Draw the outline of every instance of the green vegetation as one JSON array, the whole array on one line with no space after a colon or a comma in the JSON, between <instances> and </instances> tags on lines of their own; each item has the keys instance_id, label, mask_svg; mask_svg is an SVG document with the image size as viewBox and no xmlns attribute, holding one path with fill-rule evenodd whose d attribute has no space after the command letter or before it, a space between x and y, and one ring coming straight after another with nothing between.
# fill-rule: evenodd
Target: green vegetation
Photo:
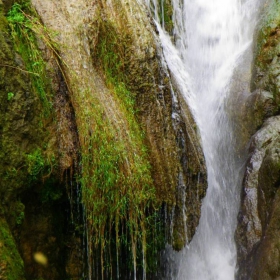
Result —
<instances>
[{"instance_id":1,"label":"green vegetation","mask_svg":"<svg viewBox=\"0 0 280 280\"><path fill-rule=\"evenodd\" d=\"M57 180L52 177L50 177L44 182L44 186L43 187L40 191L40 196L41 202L49 205L54 202L62 198L63 196L63 189L57 182Z\"/></svg>"},{"instance_id":2,"label":"green vegetation","mask_svg":"<svg viewBox=\"0 0 280 280\"><path fill-rule=\"evenodd\" d=\"M14 93L13 92L9 92L7 95L7 100L9 101L13 99L14 95Z\"/></svg>"},{"instance_id":3,"label":"green vegetation","mask_svg":"<svg viewBox=\"0 0 280 280\"><path fill-rule=\"evenodd\" d=\"M45 117L50 115L52 108L52 96L49 83L46 72L45 65L42 55L39 49L38 50L37 39L39 38L50 47L53 48L54 42L52 35L40 22L36 16L30 16L36 12L31 9L29 4L21 4L15 3L9 12L7 17L11 30L11 35L14 41L16 51L20 54L24 61L27 71L21 70L27 72L32 75L31 76L32 85L42 104Z\"/></svg>"},{"instance_id":4,"label":"green vegetation","mask_svg":"<svg viewBox=\"0 0 280 280\"><path fill-rule=\"evenodd\" d=\"M170 0L160 0L163 2L161 3L160 4L160 21L163 26L164 24L165 29L167 32L172 33L174 25L173 24L172 18L173 14L173 9L172 4Z\"/></svg>"},{"instance_id":5,"label":"green vegetation","mask_svg":"<svg viewBox=\"0 0 280 280\"><path fill-rule=\"evenodd\" d=\"M7 14L7 19L9 24L11 37L12 37L15 50L19 53L24 63L24 69L15 66L7 65L7 67L15 68L17 72L27 73L30 78L33 92L39 98L41 106L38 111L41 116L37 119L37 123L41 134L46 132L40 131L53 115L53 107L52 103L53 99L51 86L42 52L37 45L44 43L57 57L58 55L56 50L58 46L55 41L55 34L43 26L38 17L35 10L31 6L30 1L20 1L20 3L15 3ZM29 184L32 184L39 180L44 182L43 191L48 179L57 166L54 152L46 144L48 140L44 139L43 142L37 144L29 153L25 155L21 166L16 169L14 168L8 171L6 176L17 176L20 170L26 170L29 177ZM44 193L42 200L49 200L52 196L56 199L58 195L52 193L48 195ZM15 93L10 91L7 95L7 101L15 99ZM39 135L37 141L42 141Z\"/></svg>"},{"instance_id":6,"label":"green vegetation","mask_svg":"<svg viewBox=\"0 0 280 280\"><path fill-rule=\"evenodd\" d=\"M37 23L32 23L33 19L25 14L28 8L26 5L15 4L6 19L0 10L0 70L1 74L0 89L0 128L1 132L0 149L0 175L2 179L0 185L0 195L2 203L0 223L0 279L15 280L25 280L23 262L16 246L19 241L25 216L24 205L20 202L25 194L34 187L35 191L45 187L42 181L46 181L44 177L49 175L52 161L50 155L50 148L43 147L51 136L47 130L37 126L40 121L50 124L50 118L46 119L51 114L51 94L48 88L45 67L37 45L38 33L33 32ZM14 234L16 241L12 238Z\"/></svg>"},{"instance_id":7,"label":"green vegetation","mask_svg":"<svg viewBox=\"0 0 280 280\"><path fill-rule=\"evenodd\" d=\"M38 147L33 153L29 154L27 154L27 158L28 172L32 177L37 177L42 171L45 166L45 162L44 158L40 149Z\"/></svg>"},{"instance_id":8,"label":"green vegetation","mask_svg":"<svg viewBox=\"0 0 280 280\"><path fill-rule=\"evenodd\" d=\"M129 36L125 31L120 35L109 21L102 21L98 35L98 43L93 57L99 68L110 91L112 100L116 103L116 111L109 115L105 104L98 99L93 97L92 90L77 88L73 94L73 89L69 88L76 112L81 151L81 169L78 180L81 184L83 201L86 209L90 262L98 258L98 265L101 269L101 277L111 275L115 267L127 266L131 270L139 270L148 271L155 269L158 249L162 244L163 238L158 237L162 230L155 213L158 206L156 199L147 150L144 144L144 134L138 124L134 107L135 101L133 93L129 89L126 77L126 52L130 42ZM44 62L40 51L37 46L38 40L42 40L45 44L53 50L59 60L56 50L57 46L53 39L54 35L43 27L36 16L30 16L30 8L26 5L15 4L7 15L16 49L23 58L27 71L30 75L33 87L41 102L45 117L50 116L52 109L52 98ZM56 200L62 195L48 179L56 163L53 157L48 157L46 151L41 148L36 148L25 156L25 166L32 182L41 180L45 182L41 192L42 203ZM67 67L65 71L70 71L70 76L74 77L73 71ZM16 220L20 223L22 217L20 213ZM67 66L61 61L62 66Z\"/></svg>"},{"instance_id":9,"label":"green vegetation","mask_svg":"<svg viewBox=\"0 0 280 280\"><path fill-rule=\"evenodd\" d=\"M265 7L264 16L260 24L260 29L258 33L257 43L256 58L255 62L256 64L256 77L255 81L256 86L265 90L273 94L273 101L274 103L273 114L279 113L280 107L280 93L279 88L280 84L277 77L279 72L279 61L280 39L280 9L279 0L273 0Z\"/></svg>"},{"instance_id":10,"label":"green vegetation","mask_svg":"<svg viewBox=\"0 0 280 280\"><path fill-rule=\"evenodd\" d=\"M17 250L16 245L8 226L6 222L1 218L0 219L0 250L1 254L0 265L1 268L0 273L0 278L2 279L13 280L21 280L25 279L24 275L23 262Z\"/></svg>"},{"instance_id":11,"label":"green vegetation","mask_svg":"<svg viewBox=\"0 0 280 280\"><path fill-rule=\"evenodd\" d=\"M259 67L264 68L268 66L268 63L270 63L276 53L280 49L277 47L276 49L275 47L278 41L279 34L280 18L280 9L279 0L272 0L265 9L265 15L262 20L260 28L260 31L258 35L257 46L257 63Z\"/></svg>"},{"instance_id":12,"label":"green vegetation","mask_svg":"<svg viewBox=\"0 0 280 280\"><path fill-rule=\"evenodd\" d=\"M126 139L121 138L117 131L104 116L104 112L100 106L93 106L91 114L93 114L95 123L92 133L86 136L85 141L82 146L82 175L80 180L82 185L83 199L87 211L88 227L91 238L90 243L93 248L93 252L97 252L99 247L101 247L101 261L107 258L103 256L110 253L107 250L115 243L115 250L117 255L121 248L126 246L126 250L132 252L132 257L134 261L134 269L136 269L136 264L138 241L143 245L144 254L146 254L146 229L149 229L148 222L149 216L146 215L155 199L155 194L150 173L150 168L144 146L140 146L140 140L136 141L136 137L139 136L140 131L134 131L130 132ZM114 260L110 260L110 264L101 264L102 269L112 269L111 265ZM115 241L112 242L112 235L115 235ZM129 144L123 142L128 140Z\"/></svg>"},{"instance_id":13,"label":"green vegetation","mask_svg":"<svg viewBox=\"0 0 280 280\"><path fill-rule=\"evenodd\" d=\"M117 125L106 115L105 104L101 104L96 99L92 101L91 108L80 113L83 120L79 128L79 134L83 135L82 148L82 164L81 181L84 203L86 207L90 241L90 252L100 252L100 266L102 270L101 277L111 275L113 266L121 266L122 253L126 256L126 265L135 272L140 268L145 272L155 268L156 254L162 243L160 237L152 246L151 238L158 233L155 224L154 209L157 205L147 152L144 142L144 135L137 122L134 108L135 98L126 85L126 50L130 40L126 32L118 34L110 21L103 21L99 31L98 44L95 50L94 58L98 64L100 71L104 74L106 83L111 92L112 97L119 106L120 123ZM90 91L82 93L85 100L90 100ZM146 260L149 255L149 264Z\"/></svg>"},{"instance_id":14,"label":"green vegetation","mask_svg":"<svg viewBox=\"0 0 280 280\"><path fill-rule=\"evenodd\" d=\"M20 212L16 219L16 223L17 225L21 225L24 219L24 215L25 216L23 211L21 212Z\"/></svg>"},{"instance_id":15,"label":"green vegetation","mask_svg":"<svg viewBox=\"0 0 280 280\"><path fill-rule=\"evenodd\" d=\"M57 165L54 155L50 156L47 155L44 151L39 148L36 148L33 152L26 155L26 161L27 171L30 176L31 180L31 181L42 180L48 179L49 177L53 172Z\"/></svg>"}]
</instances>

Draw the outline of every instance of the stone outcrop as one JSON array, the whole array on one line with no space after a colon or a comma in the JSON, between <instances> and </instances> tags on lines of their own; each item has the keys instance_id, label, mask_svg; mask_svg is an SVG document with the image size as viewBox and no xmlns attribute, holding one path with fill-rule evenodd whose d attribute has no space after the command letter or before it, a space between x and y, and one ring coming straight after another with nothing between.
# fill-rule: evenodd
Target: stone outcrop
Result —
<instances>
[{"instance_id":1,"label":"stone outcrop","mask_svg":"<svg viewBox=\"0 0 280 280\"><path fill-rule=\"evenodd\" d=\"M69 138L74 129L69 129L71 115L66 98L60 84L60 89L53 84L56 95L55 110L59 111L59 106L68 113L61 117L57 114L58 123L53 122L54 112L46 118L39 98L32 85L32 76L26 68L24 60L15 52L7 20L4 15L11 7L13 1L0 1L0 139L0 198L1 202L0 211L0 279L37 279L44 276L48 279L67 279L66 270L79 270L78 278L82 274L83 264L79 263L83 256L79 256L80 260L71 260L75 253L80 251L82 241L72 237L75 230L71 225L71 210L67 192L70 188L66 189L65 171L72 168L76 153L72 148L71 141L65 139ZM48 267L36 263L33 257L37 251L44 253L48 260ZM52 80L59 80L59 74L53 69ZM58 149L63 152L63 156L59 157ZM62 211L61 215L57 215L57 211ZM73 248L70 252L69 246ZM75 275L74 271L71 275Z\"/></svg>"},{"instance_id":2,"label":"stone outcrop","mask_svg":"<svg viewBox=\"0 0 280 280\"><path fill-rule=\"evenodd\" d=\"M200 212L200 203L205 194L206 184L206 174L202 152L199 145L199 140L194 129L195 125L188 108L175 101L171 91L171 82L166 71L161 64L160 55L160 48L156 35L143 7L133 1L117 1L113 4L101 1L94 3L88 1L62 2L58 5L55 1L44 1L34 0L33 4L46 26L59 34L60 53L67 68L64 69L72 92L71 97L76 114L81 139L85 137L79 128L82 124L80 103L84 96L78 97L80 93L90 89L90 94L86 96L87 102L82 104L82 110L89 105L92 98L96 98L102 104L107 104L104 109L108 118L120 131L129 130L122 121L126 117L120 113L118 102L113 99L104 79L105 74L100 69L99 47L106 40L108 50L113 31L119 36L120 44L124 44L122 50L116 47L114 51L117 55L120 50L123 66L122 71L128 88L136 98L137 117L140 121L146 137L146 143L149 149L149 156L152 167L152 175L156 189L157 200L161 203L165 202L173 224L173 236L169 237L175 248L179 251L186 243L186 239L191 240L199 220ZM187 221L184 220L187 215Z\"/></svg>"},{"instance_id":3,"label":"stone outcrop","mask_svg":"<svg viewBox=\"0 0 280 280\"><path fill-rule=\"evenodd\" d=\"M275 279L267 277L277 274L278 267L274 265L278 262L275 254L277 251L277 237L279 234L279 226L277 225L278 215L277 209L279 208L279 196L278 192L280 175L280 117L276 116L268 119L260 130L253 136L249 150L251 153L247 166L246 173L244 180L244 187L242 195L242 202L241 211L238 218L239 224L237 232L237 236L239 244L239 261L241 266L240 275L240 279L250 279L253 274L254 279ZM276 246L273 250L267 249L272 246ZM271 262L274 257L275 261Z\"/></svg>"},{"instance_id":4,"label":"stone outcrop","mask_svg":"<svg viewBox=\"0 0 280 280\"><path fill-rule=\"evenodd\" d=\"M260 24L257 39L254 69L254 73L252 81L252 94L249 95L244 103L249 116L246 120L245 128L246 132L245 141L250 135L254 134L251 139L249 150L250 155L248 160L243 184L243 188L241 198L241 208L238 217L238 225L236 233L236 237L238 249L238 260L239 266L238 279L276 279L280 276L279 247L279 208L280 162L279 152L280 144L280 130L279 105L279 91L280 87L279 80L279 72L280 20L279 16L280 8L278 1L271 1L265 8L263 19Z\"/></svg>"},{"instance_id":5,"label":"stone outcrop","mask_svg":"<svg viewBox=\"0 0 280 280\"><path fill-rule=\"evenodd\" d=\"M82 246L84 240L82 208L80 204L81 195L73 175L82 171L80 162L84 149L92 149L89 140L94 131L98 116L91 113L92 107L98 104L102 105L102 119L108 120L116 133L113 137L128 147L127 158L133 162L135 156L144 154L131 144L130 125L120 100L112 92L112 85L108 84L101 55L103 43L113 39L120 45L114 51L122 60L121 72L126 86L135 98L135 118L143 131L143 140L146 145L156 199L155 208L164 206L167 211L167 238L176 250L180 250L194 235L199 220L201 200L205 196L206 182L206 174L203 157L193 119L186 104L178 101L179 95L161 61L161 50L156 33L144 7L134 0L108 1L48 1L33 0L32 3L46 28L53 36L57 44L50 47L43 36L37 36L38 50L45 61L46 75L51 82L48 88L51 98L52 107L48 117L43 117L44 109L32 83L32 75L37 75L27 70L26 63L16 51L9 35L8 23L4 15L16 1L0 0L0 155L0 259L0 279L7 279L73 279L80 279L87 269ZM48 266L37 264L33 255L37 252L43 252L48 258ZM125 175L130 173L122 169ZM79 215L76 220L71 217ZM134 150L128 151L132 145Z\"/></svg>"}]
</instances>

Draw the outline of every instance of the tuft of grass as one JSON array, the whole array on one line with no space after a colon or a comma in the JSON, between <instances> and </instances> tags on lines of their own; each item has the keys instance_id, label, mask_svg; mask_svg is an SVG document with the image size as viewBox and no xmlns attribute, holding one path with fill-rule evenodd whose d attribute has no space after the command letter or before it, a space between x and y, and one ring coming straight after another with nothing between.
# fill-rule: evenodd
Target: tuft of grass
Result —
<instances>
[{"instance_id":1,"label":"tuft of grass","mask_svg":"<svg viewBox=\"0 0 280 280\"><path fill-rule=\"evenodd\" d=\"M160 13L159 13L161 25L164 26L165 30L171 34L173 30L174 26L172 19L173 13L173 9L172 4L170 0L161 0L161 4Z\"/></svg>"},{"instance_id":2,"label":"tuft of grass","mask_svg":"<svg viewBox=\"0 0 280 280\"><path fill-rule=\"evenodd\" d=\"M31 175L33 177L37 177L43 170L45 166L45 160L42 154L41 149L36 149L33 153L27 154L27 168L29 175Z\"/></svg>"},{"instance_id":3,"label":"tuft of grass","mask_svg":"<svg viewBox=\"0 0 280 280\"><path fill-rule=\"evenodd\" d=\"M54 156L47 156L43 150L39 148L35 148L32 153L26 154L26 166L28 174L30 175L31 181L35 181L40 179L44 180L48 178L53 173L54 169L57 165L56 160Z\"/></svg>"},{"instance_id":4,"label":"tuft of grass","mask_svg":"<svg viewBox=\"0 0 280 280\"><path fill-rule=\"evenodd\" d=\"M110 276L116 265L122 267L121 260L125 259L129 270L135 272L140 270L144 273L155 268L157 256L162 238L154 239L159 232L155 222L155 216L157 204L155 192L147 150L144 144L144 134L137 121L137 114L135 110L135 96L129 89L126 76L126 50L130 42L129 36L125 31L120 35L109 21L103 21L100 27L97 46L94 52L94 57L112 95L119 105L119 109L124 117L123 123L118 127L106 117L104 108L105 104L99 104L98 99L93 103L91 109L79 113L83 121L79 128L79 133L84 136L81 142L82 152L82 168L80 181L82 186L83 200L85 205L89 235L89 246L90 264L94 259L94 252L100 252L99 260L94 264L100 267L101 275L96 275L97 278L105 278ZM89 100L90 91L81 94L85 100ZM127 128L125 133L123 127Z\"/></svg>"},{"instance_id":5,"label":"tuft of grass","mask_svg":"<svg viewBox=\"0 0 280 280\"><path fill-rule=\"evenodd\" d=\"M90 238L89 242L93 252L100 252L100 257L101 263L107 259L107 262L100 264L103 275L112 270L113 263L115 263L119 253L124 248L129 256L136 261L138 244L145 244L146 231L148 218L146 214L147 210L152 207L152 203L155 199L155 192L150 172L150 166L147 160L145 150L140 148L141 140L136 140L136 131L129 131L132 138L130 145L122 143L124 139L118 138L118 133L109 121L104 117L104 113L101 106L94 105L90 113L94 118L95 123L94 128L85 120L90 118L85 116L84 123L84 128L79 132L86 136L82 145L81 165L82 169L80 181L82 186L83 200L86 209L89 234ZM110 255L108 251L114 245L116 254L109 261L106 256ZM128 149L132 149L133 157Z\"/></svg>"},{"instance_id":6,"label":"tuft of grass","mask_svg":"<svg viewBox=\"0 0 280 280\"><path fill-rule=\"evenodd\" d=\"M16 67L13 68L30 74L32 85L40 100L43 107L44 115L46 117L50 116L52 109L52 95L49 81L47 78L46 67L41 52L38 47L38 39L42 40L50 48L55 51L55 42L53 39L53 34L42 25L37 17L32 15L36 12L27 4L23 5L18 3L15 3L8 13L7 19L9 24L16 51L20 54L24 61L26 70Z\"/></svg>"}]
</instances>

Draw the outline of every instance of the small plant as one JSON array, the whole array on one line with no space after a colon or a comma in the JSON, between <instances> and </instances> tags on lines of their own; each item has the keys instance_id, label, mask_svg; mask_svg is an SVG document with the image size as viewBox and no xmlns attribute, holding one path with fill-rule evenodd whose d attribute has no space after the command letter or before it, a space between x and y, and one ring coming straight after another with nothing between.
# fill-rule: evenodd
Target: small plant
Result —
<instances>
[{"instance_id":1,"label":"small plant","mask_svg":"<svg viewBox=\"0 0 280 280\"><path fill-rule=\"evenodd\" d=\"M163 3L163 5L161 5L161 8L159 12L160 21L162 25L163 27L164 25L165 30L170 33L172 32L174 26L173 24L172 17L173 13L173 9L172 4L170 0L164 0Z\"/></svg>"},{"instance_id":2,"label":"small plant","mask_svg":"<svg viewBox=\"0 0 280 280\"><path fill-rule=\"evenodd\" d=\"M16 223L17 225L21 225L23 221L25 216L23 211L21 211L17 217L16 219Z\"/></svg>"},{"instance_id":3,"label":"small plant","mask_svg":"<svg viewBox=\"0 0 280 280\"><path fill-rule=\"evenodd\" d=\"M14 95L14 93L13 92L9 92L7 95L7 100L9 101L13 99Z\"/></svg>"},{"instance_id":4,"label":"small plant","mask_svg":"<svg viewBox=\"0 0 280 280\"><path fill-rule=\"evenodd\" d=\"M42 153L40 149L36 149L33 153L29 154L27 154L27 162L28 172L31 176L36 178L43 170L45 166L45 161L43 157Z\"/></svg>"},{"instance_id":5,"label":"small plant","mask_svg":"<svg viewBox=\"0 0 280 280\"><path fill-rule=\"evenodd\" d=\"M29 14L34 14L36 13L27 5L22 5L15 3L9 12L7 18L10 26L12 39L13 38L16 49L24 60L27 71L21 70L31 74L32 85L40 100L43 106L45 117L49 116L52 109L52 97L49 83L46 72L45 65L42 55L37 46L37 38L39 38L46 43L46 45L55 51L54 47L55 43L52 39L52 33L47 30L40 22L38 18ZM26 9L29 13L28 15L25 11ZM14 67L18 70L20 68ZM11 99L12 95L10 95Z\"/></svg>"}]
</instances>

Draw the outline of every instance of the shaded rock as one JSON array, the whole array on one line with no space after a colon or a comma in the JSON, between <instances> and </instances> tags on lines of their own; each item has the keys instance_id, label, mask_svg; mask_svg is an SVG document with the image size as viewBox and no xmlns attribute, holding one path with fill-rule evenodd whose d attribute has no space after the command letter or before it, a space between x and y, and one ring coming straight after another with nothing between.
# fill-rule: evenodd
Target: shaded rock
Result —
<instances>
[{"instance_id":1,"label":"shaded rock","mask_svg":"<svg viewBox=\"0 0 280 280\"><path fill-rule=\"evenodd\" d=\"M238 97L234 101L234 107L239 109L231 112L236 125L235 129L238 133L238 140L237 138L238 145L238 149L240 153L244 153L244 149L248 144L251 137L262 125L266 119L273 116L275 111L275 104L273 96L270 92L261 89L257 89L251 93L247 92L243 92L239 93Z\"/></svg>"},{"instance_id":2,"label":"shaded rock","mask_svg":"<svg viewBox=\"0 0 280 280\"><path fill-rule=\"evenodd\" d=\"M246 172L243 185L241 208L238 218L238 225L236 235L238 250L238 258L239 268L238 279L275 279L280 276L279 263L279 212L279 182L280 164L279 151L280 147L279 130L279 116L271 117L279 114L279 90L280 86L279 79L280 75L279 66L280 44L280 6L278 1L271 1L265 5L264 14L259 26L258 30L252 81L251 87L253 94L248 94L243 106L249 117L244 114L244 141L247 142L251 134L256 133L252 138L250 145L250 158L247 164ZM262 126L259 132L254 132Z\"/></svg>"},{"instance_id":3,"label":"shaded rock","mask_svg":"<svg viewBox=\"0 0 280 280\"><path fill-rule=\"evenodd\" d=\"M205 196L206 182L206 174L203 155L199 143L199 139L194 128L195 124L187 106L175 101L173 95L178 96L177 92L173 92L170 79L160 60L160 47L154 30L145 13L144 8L133 1L117 1L113 3L84 1L72 3L64 1L58 5L53 1L42 1L34 0L33 3L46 26L57 31L61 46L60 50L65 63L69 68L64 68L71 90L70 94L76 115L80 141L85 150L87 146L88 133L94 130L95 118L89 114L83 118L84 111L90 112L92 104L99 103L104 107L104 116L119 132L118 140L124 137L123 141L127 147L127 151L131 151L126 136L129 129L125 115L120 108L120 102L113 97L110 89L106 83L106 73L104 73L102 57L104 48L121 58L121 69L115 72L113 58L108 63L114 76L122 75L125 83L136 99L137 118L145 132L145 143L148 147L149 153L149 160L152 166L152 175L156 189L156 195L158 203L167 203L169 215L173 213L172 208L176 208L174 219L176 224L183 225L174 228L175 238L168 236L172 243L181 245L173 245L179 250L194 234L199 221L201 200ZM184 215L188 217L187 221L181 220ZM105 41L107 46L101 48ZM181 185L186 189L183 193ZM181 234L175 234L178 229ZM179 118L173 119L176 114ZM134 163L131 157L130 164ZM113 43L115 48L111 49Z\"/></svg>"},{"instance_id":4,"label":"shaded rock","mask_svg":"<svg viewBox=\"0 0 280 280\"><path fill-rule=\"evenodd\" d=\"M280 117L276 116L268 119L260 130L253 136L250 147L251 154L247 166L243 185L244 187L242 194L241 210L238 216L238 226L236 235L238 246L239 279L274 279L272 275L280 268L280 265L275 266L275 261L271 262L271 255L276 252L268 250L268 246L277 246L278 241L275 237L279 233L278 202L279 198L280 162ZM268 270L264 269L264 263L268 268Z\"/></svg>"},{"instance_id":5,"label":"shaded rock","mask_svg":"<svg viewBox=\"0 0 280 280\"><path fill-rule=\"evenodd\" d=\"M61 187L54 181L48 183L49 185L47 190L39 186L35 189L26 191L22 194L22 201L25 205L24 218L22 222L18 227L17 233L17 237L20 241L18 245L20 253L24 262L26 278L31 280L40 278L57 280L62 279L80 279L81 275L86 271L86 266L83 262L84 258L84 253L82 250L82 233L74 232L78 226L77 218L71 221L71 211L70 202L66 193L57 193ZM36 262L34 256L37 253L42 253L47 259L47 264L43 264ZM50 196L52 195L57 197L55 199ZM66 192L65 188L63 191Z\"/></svg>"},{"instance_id":6,"label":"shaded rock","mask_svg":"<svg viewBox=\"0 0 280 280\"><path fill-rule=\"evenodd\" d=\"M18 252L16 244L8 225L4 218L3 218L1 214L0 221L0 279L7 280L25 280L23 259L22 259Z\"/></svg>"},{"instance_id":7,"label":"shaded rock","mask_svg":"<svg viewBox=\"0 0 280 280\"><path fill-rule=\"evenodd\" d=\"M62 141L61 129L57 128L53 111L48 117L43 116L44 109L32 84L32 76L27 73L25 63L18 53L15 53L13 42L9 35L10 31L3 10L2 0L0 6L0 155L0 198L1 202L0 221L0 279L36 279L40 276L44 277L44 272L41 267L34 262L33 255L36 250L46 251L47 255L51 254L49 271L45 268L49 279L63 279L67 278L65 270L67 259L81 247L81 241L72 239L74 228L69 228L70 208L66 191L66 186L62 184L59 170L71 169L73 162L69 157L76 158L76 152L70 142ZM63 127L67 126L68 134L64 133L64 138L70 138L69 120L71 116L69 104L62 104L63 89L60 88L56 109L66 112L66 121L61 118L56 118ZM14 1L3 1L5 10L9 9ZM76 261L76 270L83 268L83 263ZM57 210L63 206L64 215L57 215ZM53 220L65 228L57 227L54 231ZM67 245L62 241L62 236L69 241ZM48 208L42 201L50 203ZM70 253L69 246L74 246ZM57 129L61 138L56 134ZM63 156L58 153L59 148ZM67 234L71 235L68 240ZM67 156L67 160L62 158Z\"/></svg>"}]
</instances>

